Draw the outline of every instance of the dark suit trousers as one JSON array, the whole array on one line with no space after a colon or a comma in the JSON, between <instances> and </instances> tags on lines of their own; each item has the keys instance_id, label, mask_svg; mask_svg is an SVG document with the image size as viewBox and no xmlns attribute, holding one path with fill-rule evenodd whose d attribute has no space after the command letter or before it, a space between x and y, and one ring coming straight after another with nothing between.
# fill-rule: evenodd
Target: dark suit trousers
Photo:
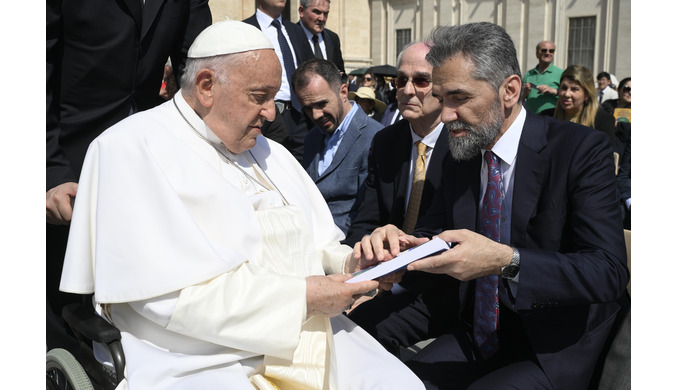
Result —
<instances>
[{"instance_id":1,"label":"dark suit trousers","mask_svg":"<svg viewBox=\"0 0 678 390\"><path fill-rule=\"evenodd\" d=\"M458 297L459 282L447 276L424 274L417 276L416 289L398 294L381 294L357 307L348 316L374 337L390 352L399 357L401 347L408 347L422 340L437 338L405 363L422 380L428 389L548 389L552 388L539 365L527 339L520 319L517 314L500 304L500 322L499 327L500 351L486 361L480 356L472 340L470 324L462 324L459 320Z\"/></svg>"},{"instance_id":2,"label":"dark suit trousers","mask_svg":"<svg viewBox=\"0 0 678 390\"><path fill-rule=\"evenodd\" d=\"M262 134L282 144L292 153L297 160L301 163L303 158L304 142L307 133L313 126L311 121L306 118L305 114L297 111L287 102L285 108L281 113L276 106L276 114L273 122L267 122L262 129ZM285 129L284 133L281 129Z\"/></svg>"}]
</instances>

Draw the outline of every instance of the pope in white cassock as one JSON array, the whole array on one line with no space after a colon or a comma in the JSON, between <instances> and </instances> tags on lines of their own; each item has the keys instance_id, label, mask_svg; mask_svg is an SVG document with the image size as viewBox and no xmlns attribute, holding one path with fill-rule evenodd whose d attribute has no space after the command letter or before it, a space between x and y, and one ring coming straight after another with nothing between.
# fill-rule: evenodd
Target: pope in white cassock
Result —
<instances>
[{"instance_id":1,"label":"pope in white cassock","mask_svg":"<svg viewBox=\"0 0 678 390\"><path fill-rule=\"evenodd\" d=\"M93 295L97 312L120 329L127 362L125 379L118 388L141 389L265 389L278 387L284 389L424 389L421 381L366 333L340 313L359 296L377 288L378 282L343 283L358 266L350 247L338 244L343 237L318 189L292 155L284 147L261 136L263 121L275 119L274 97L281 83L281 65L268 38L257 28L237 21L224 21L203 30L189 50L187 67L176 98L158 107L134 115L107 130L90 145L80 179L61 284L62 291Z\"/></svg>"}]
</instances>

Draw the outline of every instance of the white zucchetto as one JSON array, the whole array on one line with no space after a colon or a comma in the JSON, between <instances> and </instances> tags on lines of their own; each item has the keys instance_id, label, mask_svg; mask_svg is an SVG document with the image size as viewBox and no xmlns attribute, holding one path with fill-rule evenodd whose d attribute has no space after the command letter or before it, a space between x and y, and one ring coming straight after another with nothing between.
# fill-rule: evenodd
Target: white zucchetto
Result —
<instances>
[{"instance_id":1,"label":"white zucchetto","mask_svg":"<svg viewBox=\"0 0 678 390\"><path fill-rule=\"evenodd\" d=\"M198 35L189 49L187 58L202 58L243 52L262 49L275 49L272 44L262 31L251 25L243 22L232 20L226 20L214 24L206 28Z\"/></svg>"}]
</instances>

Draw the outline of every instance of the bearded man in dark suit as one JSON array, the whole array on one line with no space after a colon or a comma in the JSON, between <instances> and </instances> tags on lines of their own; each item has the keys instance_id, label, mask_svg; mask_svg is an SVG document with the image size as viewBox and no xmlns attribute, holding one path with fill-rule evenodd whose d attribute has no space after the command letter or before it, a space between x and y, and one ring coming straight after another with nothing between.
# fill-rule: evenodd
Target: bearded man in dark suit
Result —
<instances>
[{"instance_id":1,"label":"bearded man in dark suit","mask_svg":"<svg viewBox=\"0 0 678 390\"><path fill-rule=\"evenodd\" d=\"M508 386L521 389L582 389L588 387L599 357L617 317L625 314L630 302L626 288L629 278L611 145L604 133L572 123L534 115L521 107L521 74L512 40L503 28L491 23L472 23L463 25L439 27L432 32L428 60L433 66L433 94L443 104L441 118L449 133L450 157L444 167L442 184L428 212L420 218L412 236L392 225L379 228L354 247L354 255L364 255L364 261L384 261L434 235L453 245L449 251L410 264L407 269L451 276L458 282L454 294L431 294L424 308L438 307L438 312L403 308L385 320L400 324L386 329L390 334L375 334L380 341L393 340L407 346L425 338L428 330L447 326L447 330L406 363L430 389L499 389ZM363 303L359 308L379 305L379 297ZM452 319L438 315L451 312ZM416 327L419 333L406 330Z\"/></svg>"}]
</instances>

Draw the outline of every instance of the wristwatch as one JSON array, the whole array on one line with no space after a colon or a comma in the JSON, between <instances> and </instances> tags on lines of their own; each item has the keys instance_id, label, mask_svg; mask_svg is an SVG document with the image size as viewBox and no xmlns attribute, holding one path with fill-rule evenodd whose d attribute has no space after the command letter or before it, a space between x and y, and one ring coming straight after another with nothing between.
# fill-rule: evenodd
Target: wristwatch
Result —
<instances>
[{"instance_id":1,"label":"wristwatch","mask_svg":"<svg viewBox=\"0 0 678 390\"><path fill-rule=\"evenodd\" d=\"M501 278L512 280L518 273L520 269L520 254L517 248L512 247L513 251L512 261L508 265L501 267Z\"/></svg>"}]
</instances>

